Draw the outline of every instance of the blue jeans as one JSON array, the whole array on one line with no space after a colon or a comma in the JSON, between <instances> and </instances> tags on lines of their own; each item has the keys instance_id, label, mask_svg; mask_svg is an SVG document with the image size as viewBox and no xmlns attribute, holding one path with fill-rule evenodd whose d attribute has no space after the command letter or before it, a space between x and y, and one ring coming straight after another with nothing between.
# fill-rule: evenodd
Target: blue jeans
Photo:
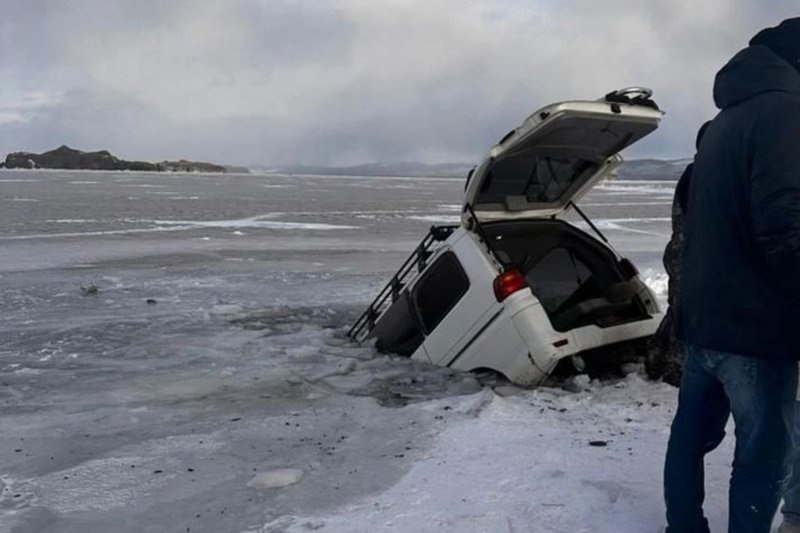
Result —
<instances>
[{"instance_id":1,"label":"blue jeans","mask_svg":"<svg viewBox=\"0 0 800 533\"><path fill-rule=\"evenodd\" d=\"M704 497L704 456L719 445L725 434L724 429L730 413L734 418L736 442L729 496L729 533L768 533L781 496L781 490L787 467L787 454L791 447L791 432L798 375L796 363L755 358L709 350L689 345L679 395L678 408L672 424L665 465L664 484L667 511L668 533L708 533L709 528L702 509Z\"/></svg>"},{"instance_id":2,"label":"blue jeans","mask_svg":"<svg viewBox=\"0 0 800 533\"><path fill-rule=\"evenodd\" d=\"M787 521L794 524L800 525L800 403L796 403L795 408L795 423L793 436L794 440L794 448L791 457L791 463L792 471L786 486L784 494L784 505L782 511Z\"/></svg>"}]
</instances>

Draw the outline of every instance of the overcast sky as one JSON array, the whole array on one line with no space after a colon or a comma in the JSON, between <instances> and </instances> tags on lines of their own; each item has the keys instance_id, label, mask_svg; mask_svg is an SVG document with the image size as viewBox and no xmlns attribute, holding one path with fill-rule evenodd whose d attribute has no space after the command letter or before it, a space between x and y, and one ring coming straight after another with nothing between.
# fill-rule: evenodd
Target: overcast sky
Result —
<instances>
[{"instance_id":1,"label":"overcast sky","mask_svg":"<svg viewBox=\"0 0 800 533\"><path fill-rule=\"evenodd\" d=\"M121 157L153 160L187 158L234 164L348 164L379 161L474 162L500 137L537 108L558 99L595 99L612 89L633 85L651 86L667 115L660 130L625 155L629 157L683 157L691 154L696 127L715 113L710 93L715 72L759 29L800 13L796 0L582 0L0 0L0 155L17 150L43 151L64 143L85 150L107 148Z\"/></svg>"}]
</instances>

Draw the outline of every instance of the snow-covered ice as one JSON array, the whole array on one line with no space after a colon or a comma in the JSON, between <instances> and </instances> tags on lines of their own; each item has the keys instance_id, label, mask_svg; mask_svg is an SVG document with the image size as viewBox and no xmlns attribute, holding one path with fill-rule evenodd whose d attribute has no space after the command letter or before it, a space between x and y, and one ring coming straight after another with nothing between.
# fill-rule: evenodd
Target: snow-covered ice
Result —
<instances>
[{"instance_id":1,"label":"snow-covered ice","mask_svg":"<svg viewBox=\"0 0 800 533\"><path fill-rule=\"evenodd\" d=\"M4 171L0 193L0 459L0 533L226 532L576 532L655 533L662 528L661 467L677 391L669 386L644 380L638 367L622 380L599 382L581 376L561 385L525 391L489 376L465 374L375 352L370 346L355 346L344 335L353 320L435 221L456 221L464 181L456 179L158 174ZM607 183L584 199L583 207L620 252L632 258L665 303L667 279L660 261L669 233L671 182ZM731 443L727 442L708 459L708 512L715 532L724 532ZM147 189L167 189L171 193L144 198ZM132 187L143 189L143 197L129 197Z\"/></svg>"},{"instance_id":2,"label":"snow-covered ice","mask_svg":"<svg viewBox=\"0 0 800 533\"><path fill-rule=\"evenodd\" d=\"M362 499L332 513L284 518L288 531L302 532L312 523L320 531L371 532L375 531L544 532L658 532L664 527L660 479L668 425L674 403L674 388L645 382L636 374L614 384L590 383L584 391L577 394L551 389L520 393L505 398L487 390L475 396L432 401L418 408L445 414L433 446L417 459L408 473L389 490ZM728 446L711 456L708 481L710 517L722 532L728 470L725 457L732 452ZM471 408L479 399L481 404L478 409Z\"/></svg>"}]
</instances>

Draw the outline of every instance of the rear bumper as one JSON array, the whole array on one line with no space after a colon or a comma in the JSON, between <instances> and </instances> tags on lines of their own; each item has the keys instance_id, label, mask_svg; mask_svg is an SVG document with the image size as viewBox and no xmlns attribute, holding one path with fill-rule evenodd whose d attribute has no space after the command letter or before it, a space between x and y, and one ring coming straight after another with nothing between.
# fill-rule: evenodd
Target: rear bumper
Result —
<instances>
[{"instance_id":1,"label":"rear bumper","mask_svg":"<svg viewBox=\"0 0 800 533\"><path fill-rule=\"evenodd\" d=\"M505 374L513 381L533 385L540 383L551 373L561 359L604 346L613 345L648 337L655 333L664 315L657 313L645 319L605 328L593 325L581 327L565 332L559 332L553 329L544 310L538 302L534 300L514 311L512 318L515 328L525 343L529 353L521 353L519 357L524 360L523 364L513 366L518 367L516 375Z\"/></svg>"}]
</instances>

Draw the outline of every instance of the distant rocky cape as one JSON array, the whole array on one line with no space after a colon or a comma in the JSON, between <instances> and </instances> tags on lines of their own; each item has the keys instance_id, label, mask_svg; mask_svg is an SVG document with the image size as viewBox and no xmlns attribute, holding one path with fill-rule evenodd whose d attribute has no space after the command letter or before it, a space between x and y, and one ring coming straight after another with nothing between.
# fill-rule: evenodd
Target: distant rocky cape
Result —
<instances>
[{"instance_id":1,"label":"distant rocky cape","mask_svg":"<svg viewBox=\"0 0 800 533\"><path fill-rule=\"evenodd\" d=\"M118 158L106 150L91 152L85 152L63 145L57 149L39 154L26 152L17 152L9 154L4 162L0 162L0 168L15 169L64 169L87 170L122 170L164 172L201 172L216 173L237 172L248 173L249 169L242 167L229 167L208 163L182 160L176 161L165 161L154 163L142 161L129 161Z\"/></svg>"}]
</instances>

